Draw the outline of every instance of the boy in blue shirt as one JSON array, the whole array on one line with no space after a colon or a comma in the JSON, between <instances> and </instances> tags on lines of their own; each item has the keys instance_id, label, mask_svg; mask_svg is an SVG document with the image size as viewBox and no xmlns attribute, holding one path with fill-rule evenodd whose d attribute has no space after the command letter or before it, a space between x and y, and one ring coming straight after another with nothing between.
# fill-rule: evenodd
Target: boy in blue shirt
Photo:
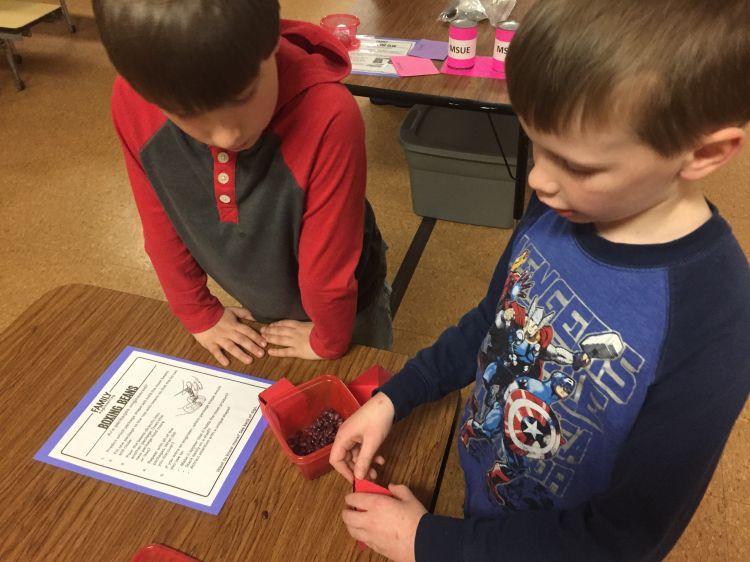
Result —
<instances>
[{"instance_id":1,"label":"boy in blue shirt","mask_svg":"<svg viewBox=\"0 0 750 562\"><path fill-rule=\"evenodd\" d=\"M703 194L697 181L725 165L744 145L750 113L750 1L730 0L718 6L709 0L636 0L632 1L548 0L533 5L512 43L506 66L511 102L534 146L534 166L528 180L534 194L525 216L501 258L484 299L428 348L420 352L339 430L330 461L348 479L376 474L371 465L394 420L405 417L414 407L476 382L458 431L458 449L466 480L465 520L429 514L405 486L391 486L394 498L350 493L342 517L352 536L394 560L647 560L663 558L675 544L701 500L750 387L750 273L747 260L727 224Z\"/></svg>"}]
</instances>

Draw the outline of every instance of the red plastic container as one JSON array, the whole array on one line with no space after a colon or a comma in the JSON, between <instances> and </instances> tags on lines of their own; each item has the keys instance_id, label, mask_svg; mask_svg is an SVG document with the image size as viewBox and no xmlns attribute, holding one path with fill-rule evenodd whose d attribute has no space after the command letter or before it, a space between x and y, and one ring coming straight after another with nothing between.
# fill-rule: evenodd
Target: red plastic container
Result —
<instances>
[{"instance_id":1,"label":"red plastic container","mask_svg":"<svg viewBox=\"0 0 750 562\"><path fill-rule=\"evenodd\" d=\"M288 390L275 394L270 394L266 400L261 393L261 410L284 453L299 469L306 479L314 479L328 472L332 467L329 463L331 444L304 456L296 455L288 445L287 439L311 424L325 409L334 408L345 420L359 408L359 404L353 394L339 378L332 375L322 375L296 386L291 386Z\"/></svg>"},{"instance_id":2,"label":"red plastic container","mask_svg":"<svg viewBox=\"0 0 750 562\"><path fill-rule=\"evenodd\" d=\"M130 562L200 562L200 560L189 556L181 552L161 544L150 544L138 550Z\"/></svg>"},{"instance_id":3,"label":"red plastic container","mask_svg":"<svg viewBox=\"0 0 750 562\"><path fill-rule=\"evenodd\" d=\"M331 14L322 18L320 22L321 27L332 33L348 50L354 50L358 48L360 43L356 36L360 21L358 17L350 14L340 14Z\"/></svg>"}]
</instances>

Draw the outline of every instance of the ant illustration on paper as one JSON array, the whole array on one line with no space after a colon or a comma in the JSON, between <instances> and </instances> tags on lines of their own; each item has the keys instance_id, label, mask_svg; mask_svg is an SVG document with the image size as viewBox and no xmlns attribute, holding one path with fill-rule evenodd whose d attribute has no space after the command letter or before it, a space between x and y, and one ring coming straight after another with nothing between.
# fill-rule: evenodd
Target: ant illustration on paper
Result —
<instances>
[{"instance_id":1,"label":"ant illustration on paper","mask_svg":"<svg viewBox=\"0 0 750 562\"><path fill-rule=\"evenodd\" d=\"M180 409L186 414L192 413L198 410L206 401L206 397L198 393L203 387L202 383L194 376L192 381L183 381L183 389L174 396L185 394L187 398L187 403L183 406Z\"/></svg>"}]
</instances>

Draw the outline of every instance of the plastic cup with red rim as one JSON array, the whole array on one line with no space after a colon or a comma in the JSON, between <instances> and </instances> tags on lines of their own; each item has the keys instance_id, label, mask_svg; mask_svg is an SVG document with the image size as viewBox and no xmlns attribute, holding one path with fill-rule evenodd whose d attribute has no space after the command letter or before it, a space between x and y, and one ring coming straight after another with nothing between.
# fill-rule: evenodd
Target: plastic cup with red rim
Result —
<instances>
[{"instance_id":1,"label":"plastic cup with red rim","mask_svg":"<svg viewBox=\"0 0 750 562\"><path fill-rule=\"evenodd\" d=\"M354 50L358 48L360 43L356 36L360 21L358 17L350 14L331 14L322 18L319 25L331 33L349 50Z\"/></svg>"}]
</instances>

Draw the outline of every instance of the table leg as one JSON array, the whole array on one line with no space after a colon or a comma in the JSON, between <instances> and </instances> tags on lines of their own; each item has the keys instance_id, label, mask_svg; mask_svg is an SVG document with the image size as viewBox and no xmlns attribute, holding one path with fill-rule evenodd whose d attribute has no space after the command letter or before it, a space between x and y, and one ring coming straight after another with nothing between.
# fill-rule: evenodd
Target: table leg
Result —
<instances>
[{"instance_id":1,"label":"table leg","mask_svg":"<svg viewBox=\"0 0 750 562\"><path fill-rule=\"evenodd\" d=\"M424 217L414 235L404 258L394 278L392 285L392 291L390 304L391 308L391 315L394 320L398 309L423 252L429 240L432 231L436 222L436 218Z\"/></svg>"},{"instance_id":2,"label":"table leg","mask_svg":"<svg viewBox=\"0 0 750 562\"><path fill-rule=\"evenodd\" d=\"M59 0L65 20L66 20L70 33L76 33L76 27L67 7L66 0Z\"/></svg>"},{"instance_id":3,"label":"table leg","mask_svg":"<svg viewBox=\"0 0 750 562\"><path fill-rule=\"evenodd\" d=\"M519 126L518 141L518 147L516 171L515 184L514 207L513 214L514 220L518 221L522 217L524 210L525 196L527 177L527 166L528 158L529 140L522 127Z\"/></svg>"},{"instance_id":4,"label":"table leg","mask_svg":"<svg viewBox=\"0 0 750 562\"><path fill-rule=\"evenodd\" d=\"M457 426L458 422L461 418L462 409L461 398L461 391L455 392L456 398L456 406L453 419L451 423L451 432L443 456L434 492L429 506L426 506L430 513L434 513L438 499L444 475L448 460L453 449L454 443L453 439L456 433Z\"/></svg>"},{"instance_id":5,"label":"table leg","mask_svg":"<svg viewBox=\"0 0 750 562\"><path fill-rule=\"evenodd\" d=\"M16 56L17 54L11 40L9 39L0 39L0 44L5 46L6 57L15 79L16 83L16 89L20 91L24 89L25 85L19 74L16 62Z\"/></svg>"}]
</instances>

